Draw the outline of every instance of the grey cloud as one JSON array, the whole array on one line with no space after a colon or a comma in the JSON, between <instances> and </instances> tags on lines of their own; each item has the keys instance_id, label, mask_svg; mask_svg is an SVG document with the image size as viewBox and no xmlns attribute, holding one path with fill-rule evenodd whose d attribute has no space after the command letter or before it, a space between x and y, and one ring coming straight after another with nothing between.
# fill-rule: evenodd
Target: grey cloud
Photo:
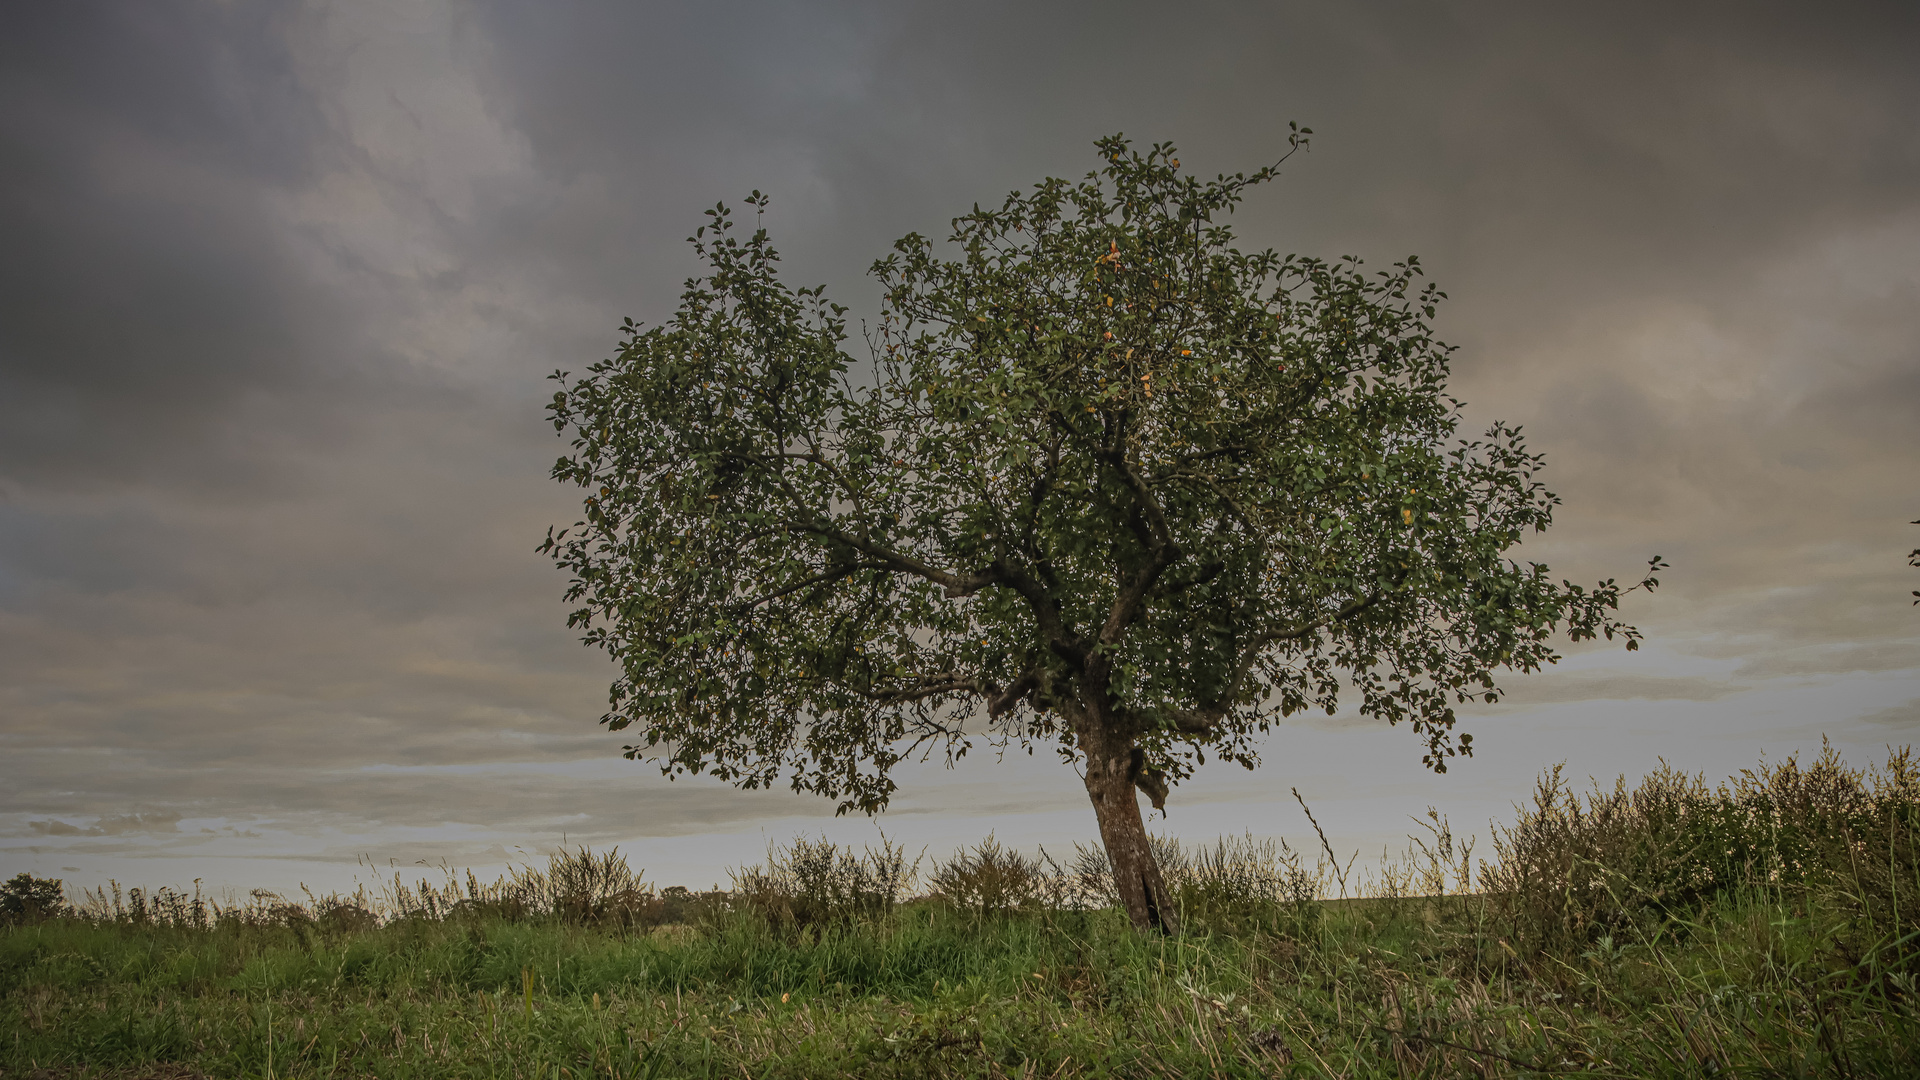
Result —
<instances>
[{"instance_id":1,"label":"grey cloud","mask_svg":"<svg viewBox=\"0 0 1920 1080\"><path fill-rule=\"evenodd\" d=\"M1860 718L1863 724L1891 728L1907 733L1920 731L1920 697L1902 704L1877 711Z\"/></svg>"},{"instance_id":2,"label":"grey cloud","mask_svg":"<svg viewBox=\"0 0 1920 1080\"><path fill-rule=\"evenodd\" d=\"M685 779L669 784L646 764L618 762L615 768L586 774L529 767L485 769L318 769L287 765L169 765L96 773L94 778L126 782L134 799L175 797L190 785L195 797L182 811L102 817L91 824L36 818L23 823L33 835L77 838L172 834L179 819L231 813L249 814L244 831L258 834L271 828L306 833L330 830L363 837L369 830L464 825L500 830L505 834L566 832L584 842L601 843L629 836L677 836L774 817L828 814L832 807L785 791L741 792L709 780ZM331 851L330 858L350 858L357 839ZM178 844L198 845L199 831L179 831ZM87 799L66 799L81 809ZM236 825L225 830L230 836L243 830ZM0 803L0 814L14 808Z\"/></svg>"},{"instance_id":3,"label":"grey cloud","mask_svg":"<svg viewBox=\"0 0 1920 1080\"><path fill-rule=\"evenodd\" d=\"M562 825L581 838L676 834L830 810L818 801L661 780L642 764L580 784L554 771L617 755L621 737L595 728L610 671L563 627L562 581L530 549L578 506L543 477L559 447L540 417L544 373L606 356L620 315L660 319L693 266L682 242L708 204L762 188L790 276L871 312L865 266L893 240L1047 175L1081 175L1099 134L1175 140L1199 172L1246 169L1278 156L1288 118L1316 127L1315 145L1236 217L1246 243L1381 262L1417 252L1452 299L1441 317L1472 417L1525 422L1565 500L1558 529L1523 549L1575 579L1631 573L1656 550L1676 564L1661 593L1631 597L1627 614L1683 655L1744 660L1735 677L1557 673L1509 680L1508 708L1581 700L1720 701L1737 684L1910 665L1911 449L1920 373L1920 138L1919 18L1910 5L1191 5L972 4L334 4L299 8L164 2L46 5L10 23L0 60L0 376L0 813L74 845L200 844L196 836L104 831L126 805L234 821L233 830L363 833L457 821L497 834ZM899 803L911 815L1047 809L1051 798L937 791Z\"/></svg>"},{"instance_id":4,"label":"grey cloud","mask_svg":"<svg viewBox=\"0 0 1920 1080\"><path fill-rule=\"evenodd\" d=\"M105 816L98 819L91 825L83 826L59 820L34 820L27 823L34 833L52 836L109 836L171 832L176 832L182 815L178 813L153 812Z\"/></svg>"},{"instance_id":5,"label":"grey cloud","mask_svg":"<svg viewBox=\"0 0 1920 1080\"><path fill-rule=\"evenodd\" d=\"M322 400L340 395L351 365L315 346L352 322L298 271L272 221L275 194L309 177L326 144L321 116L293 82L281 43L286 20L256 5L154 4L135 7L79 3L39 8L11 22L0 73L0 158L6 161L0 224L10 255L0 276L0 476L27 482L171 481L190 488L258 484L263 477L260 428L314 427ZM298 393L306 401L291 409L284 397Z\"/></svg>"},{"instance_id":6,"label":"grey cloud","mask_svg":"<svg viewBox=\"0 0 1920 1080\"><path fill-rule=\"evenodd\" d=\"M36 832L48 835L63 836L105 835L96 831L61 821L31 821L28 825Z\"/></svg>"},{"instance_id":7,"label":"grey cloud","mask_svg":"<svg viewBox=\"0 0 1920 1080\"><path fill-rule=\"evenodd\" d=\"M1755 656L1743 663L1737 670L1738 676L1748 678L1769 678L1790 675L1823 675L1906 670L1916 666L1916 651L1912 642L1887 642L1851 644L1780 652Z\"/></svg>"},{"instance_id":8,"label":"grey cloud","mask_svg":"<svg viewBox=\"0 0 1920 1080\"><path fill-rule=\"evenodd\" d=\"M1722 679L1692 676L1655 676L1616 673L1574 672L1554 672L1547 674L1509 678L1502 685L1506 692L1497 708L1510 709L1550 703L1592 700L1621 701L1662 701L1667 700L1712 701L1746 691L1751 686Z\"/></svg>"}]
</instances>

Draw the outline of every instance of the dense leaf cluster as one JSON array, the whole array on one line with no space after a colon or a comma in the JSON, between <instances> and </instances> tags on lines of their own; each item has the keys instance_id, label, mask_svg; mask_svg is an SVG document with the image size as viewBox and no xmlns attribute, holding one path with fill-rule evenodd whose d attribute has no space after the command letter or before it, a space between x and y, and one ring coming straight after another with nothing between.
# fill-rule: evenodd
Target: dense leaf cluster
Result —
<instances>
[{"instance_id":1,"label":"dense leaf cluster","mask_svg":"<svg viewBox=\"0 0 1920 1080\"><path fill-rule=\"evenodd\" d=\"M572 441L553 476L586 489L585 518L542 545L571 576L572 623L621 664L604 723L642 733L628 753L753 787L780 779L871 812L891 796L890 767L921 747L964 753L971 734L1074 752L1092 716L1140 748L1151 771L1175 783L1208 755L1254 765L1253 737L1279 716L1357 695L1359 712L1414 727L1435 770L1471 743L1453 735L1455 704L1497 700L1496 670L1530 671L1556 659L1550 637L1639 636L1615 617L1622 589L1611 580L1587 590L1505 555L1528 532L1547 528L1555 503L1518 431L1498 424L1476 441L1456 437L1461 405L1446 393L1450 350L1430 328L1442 293L1421 283L1417 259L1371 274L1358 263L1239 251L1222 219L1278 166L1204 181L1183 173L1169 145L1139 152L1118 136L1099 143L1102 167L1078 183L1054 179L956 219L945 243L908 235L872 270L887 290L864 363L847 354L844 310L816 290L782 285L765 231L742 236L723 206L693 240L710 273L689 283L671 322L647 329L629 322L620 352L576 379L559 372L551 419Z\"/></svg>"},{"instance_id":2,"label":"dense leaf cluster","mask_svg":"<svg viewBox=\"0 0 1920 1080\"><path fill-rule=\"evenodd\" d=\"M0 923L28 922L60 915L68 909L61 880L37 878L25 871L0 884Z\"/></svg>"}]
</instances>

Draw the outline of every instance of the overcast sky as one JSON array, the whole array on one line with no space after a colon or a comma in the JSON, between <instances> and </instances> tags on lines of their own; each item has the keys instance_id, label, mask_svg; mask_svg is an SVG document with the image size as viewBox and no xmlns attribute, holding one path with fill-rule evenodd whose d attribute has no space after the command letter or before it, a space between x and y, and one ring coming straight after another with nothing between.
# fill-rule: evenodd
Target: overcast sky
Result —
<instances>
[{"instance_id":1,"label":"overcast sky","mask_svg":"<svg viewBox=\"0 0 1920 1080\"><path fill-rule=\"evenodd\" d=\"M1340 847L1376 852L1431 803L1482 832L1552 764L1607 780L1668 761L1711 778L1830 739L1859 765L1920 734L1920 572L1906 568L1920 510L1920 8L1912 4L752 3L67 1L13 7L0 52L0 869L93 883L344 888L376 867L495 866L570 842L620 846L656 882L704 885L803 830L864 843L875 825L831 817L827 802L662 778L596 725L611 670L565 629L564 578L533 550L549 526L574 520L576 496L545 478L561 446L543 417L547 374L607 356L621 317L660 320L696 266L684 241L709 205L763 189L787 274L871 315L878 292L863 271L892 242L1046 176L1084 175L1102 134L1172 142L1200 174L1251 169L1283 154L1289 119L1314 128L1313 145L1236 215L1244 245L1387 263L1414 253L1452 298L1440 316L1470 420L1522 423L1565 502L1555 530L1524 549L1576 581L1633 574L1655 553L1674 568L1624 613L1649 635L1644 652L1583 648L1468 720L1481 756L1432 778L1413 735L1341 718L1300 719L1271 738L1261 773L1202 771L1152 827L1196 840L1231 831L1311 838L1288 789L1298 785ZM982 836L1056 847L1096 835L1079 781L1049 756L996 763L989 754L957 772L917 769L880 827L935 856Z\"/></svg>"}]
</instances>

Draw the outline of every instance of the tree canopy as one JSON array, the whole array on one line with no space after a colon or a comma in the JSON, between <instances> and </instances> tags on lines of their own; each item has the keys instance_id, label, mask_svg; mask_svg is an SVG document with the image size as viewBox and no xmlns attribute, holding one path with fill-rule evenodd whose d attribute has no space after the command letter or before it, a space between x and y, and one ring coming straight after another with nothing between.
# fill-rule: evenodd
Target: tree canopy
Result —
<instances>
[{"instance_id":1,"label":"tree canopy","mask_svg":"<svg viewBox=\"0 0 1920 1080\"><path fill-rule=\"evenodd\" d=\"M1518 429L1496 424L1475 440L1458 437L1462 405L1447 393L1450 352L1431 327L1442 292L1423 282L1417 258L1371 273L1358 261L1239 251L1225 220L1248 189L1276 177L1278 166L1203 180L1186 173L1169 144L1140 150L1118 136L1099 141L1100 167L1077 183L1053 178L955 219L944 242L909 234L873 266L885 303L852 356L845 312L819 289L784 285L766 231L745 232L723 205L690 241L707 265L664 326L626 324L619 352L576 378L560 371L550 418L571 443L552 475L587 490L584 517L541 546L570 576L571 624L620 664L604 724L638 732L627 754L754 788L783 782L871 813L889 802L893 767L913 753L963 754L976 737L1054 749L1082 767L1123 897L1138 925L1174 929L1134 792L1157 806L1208 757L1255 766L1257 739L1280 717L1353 699L1360 714L1412 727L1433 770L1472 750L1454 707L1498 700L1497 671L1529 672L1556 660L1555 637L1640 639L1617 615L1623 588L1610 579L1584 588L1507 554L1528 533L1547 529L1556 503Z\"/></svg>"}]
</instances>

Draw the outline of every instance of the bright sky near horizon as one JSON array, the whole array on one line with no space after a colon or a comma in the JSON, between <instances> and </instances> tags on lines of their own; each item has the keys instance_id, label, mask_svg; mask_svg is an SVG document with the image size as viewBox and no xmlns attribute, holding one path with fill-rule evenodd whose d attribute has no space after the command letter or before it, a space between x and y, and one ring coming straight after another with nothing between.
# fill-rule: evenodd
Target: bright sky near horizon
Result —
<instances>
[{"instance_id":1,"label":"bright sky near horizon","mask_svg":"<svg viewBox=\"0 0 1920 1080\"><path fill-rule=\"evenodd\" d=\"M879 820L834 819L827 801L660 777L598 725L610 669L565 629L564 578L533 550L548 528L577 517L578 495L546 479L561 446L543 415L549 373L607 356L622 316L659 321L697 265L684 240L712 204L763 189L789 283L824 283L855 320L877 308L865 267L904 232L940 233L953 215L1047 176L1083 176L1102 134L1176 143L1192 172L1248 171L1283 154L1289 119L1314 128L1312 145L1235 215L1241 244L1387 264L1414 253L1451 297L1439 319L1471 421L1523 424L1564 504L1555 529L1522 550L1575 582L1633 577L1656 552L1673 564L1660 591L1628 600L1647 648L1583 647L1467 719L1479 756L1426 775L1415 736L1344 716L1297 718L1269 739L1262 771L1203 770L1150 826L1195 841L1238 832L1316 843L1288 789L1298 787L1341 852L1395 850L1429 804L1482 833L1557 762L1575 777L1639 776L1663 760L1709 779L1830 741L1860 766L1920 735L1920 572L1908 568L1920 503L1920 6L1889 4L717 3L72 0L12 11L0 50L0 798L0 878L24 871L70 884L345 889L379 871L500 866L570 844L617 845L656 883L704 886L803 831L862 844L885 832L936 857L985 836L1057 850L1096 835L1080 782L1048 752L915 767Z\"/></svg>"}]
</instances>

